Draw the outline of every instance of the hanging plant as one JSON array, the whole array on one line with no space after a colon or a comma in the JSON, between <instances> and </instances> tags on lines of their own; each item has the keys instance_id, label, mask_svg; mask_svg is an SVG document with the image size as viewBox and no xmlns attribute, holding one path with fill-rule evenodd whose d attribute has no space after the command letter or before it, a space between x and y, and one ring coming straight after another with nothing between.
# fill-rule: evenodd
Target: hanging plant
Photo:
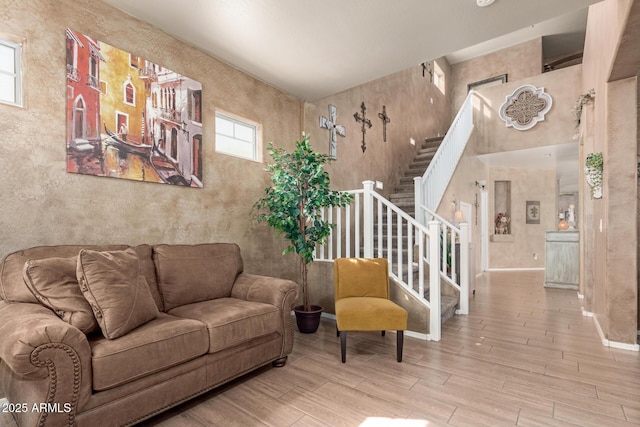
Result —
<instances>
[{"instance_id":1,"label":"hanging plant","mask_svg":"<svg viewBox=\"0 0 640 427\"><path fill-rule=\"evenodd\" d=\"M581 117L584 105L585 105L591 102L595 99L595 90L591 89L586 93L582 95L577 99L576 104L571 110L574 116L575 124L576 129L580 127Z\"/></svg>"},{"instance_id":2,"label":"hanging plant","mask_svg":"<svg viewBox=\"0 0 640 427\"><path fill-rule=\"evenodd\" d=\"M585 105L591 102L595 99L595 90L591 89L586 93L580 96L577 100L575 106L571 110L574 117L575 127L575 133L572 138L575 141L579 139L579 128L580 128L582 112Z\"/></svg>"},{"instance_id":3,"label":"hanging plant","mask_svg":"<svg viewBox=\"0 0 640 427\"><path fill-rule=\"evenodd\" d=\"M603 198L602 197L603 169L603 156L602 152L598 152L594 153L591 153L587 155L585 163L585 168L586 182L590 185L592 198L597 199Z\"/></svg>"}]
</instances>

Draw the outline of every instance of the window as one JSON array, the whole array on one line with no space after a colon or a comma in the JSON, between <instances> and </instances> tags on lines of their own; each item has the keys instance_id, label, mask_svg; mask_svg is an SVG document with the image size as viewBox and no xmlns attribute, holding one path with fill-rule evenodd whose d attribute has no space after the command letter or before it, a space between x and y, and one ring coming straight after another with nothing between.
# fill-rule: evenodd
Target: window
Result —
<instances>
[{"instance_id":1,"label":"window","mask_svg":"<svg viewBox=\"0 0 640 427\"><path fill-rule=\"evenodd\" d=\"M436 61L434 61L433 66L433 82L436 87L444 94L446 93L445 90L445 75L443 71Z\"/></svg>"},{"instance_id":2,"label":"window","mask_svg":"<svg viewBox=\"0 0 640 427\"><path fill-rule=\"evenodd\" d=\"M0 39L0 102L23 107L22 67L22 44L6 40Z\"/></svg>"},{"instance_id":3,"label":"window","mask_svg":"<svg viewBox=\"0 0 640 427\"><path fill-rule=\"evenodd\" d=\"M216 151L222 153L257 161L261 161L259 146L259 125L245 120L216 112Z\"/></svg>"}]
</instances>

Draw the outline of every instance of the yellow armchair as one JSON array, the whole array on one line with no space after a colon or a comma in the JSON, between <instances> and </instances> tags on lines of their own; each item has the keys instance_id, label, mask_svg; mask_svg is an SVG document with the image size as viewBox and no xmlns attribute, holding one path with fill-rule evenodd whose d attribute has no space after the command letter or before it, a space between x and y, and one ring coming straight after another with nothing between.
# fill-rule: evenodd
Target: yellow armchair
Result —
<instances>
[{"instance_id":1,"label":"yellow armchair","mask_svg":"<svg viewBox=\"0 0 640 427\"><path fill-rule=\"evenodd\" d=\"M337 331L341 342L341 353L342 363L346 362L346 331L372 331L381 330L384 337L386 330L397 330L397 361L402 362L403 340L403 333L407 326L408 312L390 300L389 289L388 262L383 258L339 258L334 261L335 306Z\"/></svg>"}]
</instances>

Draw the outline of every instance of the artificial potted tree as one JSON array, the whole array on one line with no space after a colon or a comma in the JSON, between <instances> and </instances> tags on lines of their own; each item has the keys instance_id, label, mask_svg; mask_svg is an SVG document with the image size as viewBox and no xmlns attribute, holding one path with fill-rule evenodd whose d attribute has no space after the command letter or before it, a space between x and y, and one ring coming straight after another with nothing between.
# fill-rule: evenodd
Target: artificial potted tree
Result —
<instances>
[{"instance_id":1,"label":"artificial potted tree","mask_svg":"<svg viewBox=\"0 0 640 427\"><path fill-rule=\"evenodd\" d=\"M275 148L271 142L267 148L274 162L267 167L271 177L271 185L265 189L265 195L256 202L255 206L258 210L257 221L266 223L280 234L284 233L288 245L282 255L294 252L299 256L300 264L302 295L302 305L294 307L298 329L303 333L314 333L318 327L322 310L321 306L311 304L309 300L308 283L308 264L313 261L316 246L324 244L334 225L322 219L322 211L326 208L347 206L353 198L351 194L330 189L330 176L323 166L332 160L330 156L313 151L310 145L308 136L302 133L302 141L296 141L294 152L288 153L282 148Z\"/></svg>"}]
</instances>

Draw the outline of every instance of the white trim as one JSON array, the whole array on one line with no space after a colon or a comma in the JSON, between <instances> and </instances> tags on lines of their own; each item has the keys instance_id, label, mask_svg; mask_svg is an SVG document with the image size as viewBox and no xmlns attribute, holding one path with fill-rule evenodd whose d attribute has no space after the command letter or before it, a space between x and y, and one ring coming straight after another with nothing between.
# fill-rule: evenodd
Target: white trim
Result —
<instances>
[{"instance_id":1,"label":"white trim","mask_svg":"<svg viewBox=\"0 0 640 427\"><path fill-rule=\"evenodd\" d=\"M577 293L577 297L580 299L584 299L584 295L582 294L578 291Z\"/></svg>"},{"instance_id":2,"label":"white trim","mask_svg":"<svg viewBox=\"0 0 640 427\"><path fill-rule=\"evenodd\" d=\"M321 317L327 318L329 319L336 320L336 318L335 314L325 313L324 310L321 314Z\"/></svg>"},{"instance_id":3,"label":"white trim","mask_svg":"<svg viewBox=\"0 0 640 427\"><path fill-rule=\"evenodd\" d=\"M611 341L605 338L604 333L600 325L596 316L593 316L594 321L603 346L613 348L625 350L632 351L640 352L640 344L631 344L613 341Z\"/></svg>"},{"instance_id":4,"label":"white trim","mask_svg":"<svg viewBox=\"0 0 640 427\"><path fill-rule=\"evenodd\" d=\"M418 339L430 341L431 340L430 335L431 334L426 334L418 332L407 330L405 330L404 335L407 336Z\"/></svg>"},{"instance_id":5,"label":"white trim","mask_svg":"<svg viewBox=\"0 0 640 427\"><path fill-rule=\"evenodd\" d=\"M528 271L541 270L545 270L545 268L543 267L537 267L539 268L531 267L523 267L521 268L490 268L486 271Z\"/></svg>"},{"instance_id":6,"label":"white trim","mask_svg":"<svg viewBox=\"0 0 640 427\"><path fill-rule=\"evenodd\" d=\"M582 311L582 315L585 317L592 317L594 316L592 312L585 311L583 307Z\"/></svg>"}]
</instances>

